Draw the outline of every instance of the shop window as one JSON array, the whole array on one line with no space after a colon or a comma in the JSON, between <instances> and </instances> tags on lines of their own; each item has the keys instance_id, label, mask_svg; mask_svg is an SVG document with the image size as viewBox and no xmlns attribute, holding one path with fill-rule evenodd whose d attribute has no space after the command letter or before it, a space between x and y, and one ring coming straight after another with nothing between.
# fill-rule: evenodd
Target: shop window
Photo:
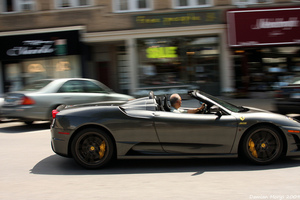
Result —
<instances>
[{"instance_id":1,"label":"shop window","mask_svg":"<svg viewBox=\"0 0 300 200\"><path fill-rule=\"evenodd\" d=\"M2 11L5 12L18 12L31 11L35 9L35 1L33 0L4 0L2 4Z\"/></svg>"},{"instance_id":2,"label":"shop window","mask_svg":"<svg viewBox=\"0 0 300 200\"><path fill-rule=\"evenodd\" d=\"M189 8L200 7L204 7L211 6L212 4L211 0L173 0L174 9L175 8L180 9Z\"/></svg>"},{"instance_id":3,"label":"shop window","mask_svg":"<svg viewBox=\"0 0 300 200\"><path fill-rule=\"evenodd\" d=\"M219 48L219 38L214 36L210 37L183 37L154 38L138 40L139 64L138 75L139 73L139 89L142 90L151 89L155 90L159 88L167 89L168 88L176 88L176 90L185 89L200 89L211 94L217 94L219 91L220 76L219 78L219 57L220 53Z\"/></svg>"},{"instance_id":4,"label":"shop window","mask_svg":"<svg viewBox=\"0 0 300 200\"><path fill-rule=\"evenodd\" d=\"M57 0L56 3L57 4L57 8L67 8L76 7L87 6L91 6L92 4L92 0Z\"/></svg>"},{"instance_id":5,"label":"shop window","mask_svg":"<svg viewBox=\"0 0 300 200\"><path fill-rule=\"evenodd\" d=\"M115 12L126 12L143 11L147 11L152 10L152 0L114 0L114 8Z\"/></svg>"},{"instance_id":6,"label":"shop window","mask_svg":"<svg viewBox=\"0 0 300 200\"><path fill-rule=\"evenodd\" d=\"M274 1L272 0L233 0L233 4L236 5L240 6L254 4L258 4L271 3Z\"/></svg>"},{"instance_id":7,"label":"shop window","mask_svg":"<svg viewBox=\"0 0 300 200\"><path fill-rule=\"evenodd\" d=\"M253 49L241 50L236 50L234 55L236 88L238 92L265 92L277 90L282 86L287 85L293 77L300 75L300 47L296 46L288 46L284 47L269 47Z\"/></svg>"}]
</instances>

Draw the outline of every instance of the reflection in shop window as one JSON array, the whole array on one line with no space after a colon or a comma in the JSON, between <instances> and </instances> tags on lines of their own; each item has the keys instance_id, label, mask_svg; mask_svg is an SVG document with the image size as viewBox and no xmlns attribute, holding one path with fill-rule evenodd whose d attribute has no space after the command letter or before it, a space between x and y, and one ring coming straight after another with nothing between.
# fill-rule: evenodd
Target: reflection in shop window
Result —
<instances>
[{"instance_id":1,"label":"reflection in shop window","mask_svg":"<svg viewBox=\"0 0 300 200\"><path fill-rule=\"evenodd\" d=\"M30 73L41 72L45 72L45 70L42 64L36 63L31 63L33 64L29 64L27 68L27 71Z\"/></svg>"},{"instance_id":2,"label":"reflection in shop window","mask_svg":"<svg viewBox=\"0 0 300 200\"><path fill-rule=\"evenodd\" d=\"M58 63L57 61L56 67L56 71L59 71L57 72L62 71L68 71L72 69L70 69L70 65L69 61L59 61Z\"/></svg>"},{"instance_id":3,"label":"reflection in shop window","mask_svg":"<svg viewBox=\"0 0 300 200\"><path fill-rule=\"evenodd\" d=\"M167 88L173 87L180 88L201 88L205 90L217 91L219 86L219 41L218 37L169 37L167 38L158 38L142 39L138 40L139 64L139 88L158 88L156 87Z\"/></svg>"},{"instance_id":4,"label":"reflection in shop window","mask_svg":"<svg viewBox=\"0 0 300 200\"><path fill-rule=\"evenodd\" d=\"M282 86L289 84L292 78L300 75L300 47L294 46L286 47L273 47L252 49L248 49L243 51L235 52L234 62L235 66L235 75L236 87L238 91L254 92L267 92L277 90Z\"/></svg>"}]
</instances>

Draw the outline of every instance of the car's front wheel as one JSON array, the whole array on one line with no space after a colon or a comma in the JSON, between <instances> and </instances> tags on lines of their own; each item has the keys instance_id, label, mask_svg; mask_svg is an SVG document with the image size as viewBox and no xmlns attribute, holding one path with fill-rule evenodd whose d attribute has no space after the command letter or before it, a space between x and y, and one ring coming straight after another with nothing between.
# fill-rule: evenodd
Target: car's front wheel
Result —
<instances>
[{"instance_id":1,"label":"car's front wheel","mask_svg":"<svg viewBox=\"0 0 300 200\"><path fill-rule=\"evenodd\" d=\"M278 159L281 155L283 151L283 141L278 131L272 127L268 126L260 126L251 130L247 133L243 139L242 143L242 147L241 149L244 156L250 161L257 164L269 164L273 162Z\"/></svg>"},{"instance_id":2,"label":"car's front wheel","mask_svg":"<svg viewBox=\"0 0 300 200\"><path fill-rule=\"evenodd\" d=\"M82 131L76 135L71 145L71 149L73 157L78 164L86 168L91 169L96 169L102 167L106 165L113 159L114 151L114 146L112 140L106 132L93 128L82 130Z\"/></svg>"}]
</instances>

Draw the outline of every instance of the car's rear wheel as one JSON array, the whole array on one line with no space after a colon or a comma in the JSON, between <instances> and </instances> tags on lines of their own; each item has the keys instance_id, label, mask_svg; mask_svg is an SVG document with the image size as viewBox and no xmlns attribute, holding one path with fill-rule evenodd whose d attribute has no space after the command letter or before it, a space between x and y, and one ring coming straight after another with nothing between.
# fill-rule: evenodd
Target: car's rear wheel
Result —
<instances>
[{"instance_id":1,"label":"car's rear wheel","mask_svg":"<svg viewBox=\"0 0 300 200\"><path fill-rule=\"evenodd\" d=\"M80 165L86 168L90 169L94 169L102 167L108 164L112 160L114 153L114 146L112 141L108 134L103 131L93 128L91 128L82 130L79 134L77 134L72 142L71 147L72 154L76 162Z\"/></svg>"},{"instance_id":2,"label":"car's rear wheel","mask_svg":"<svg viewBox=\"0 0 300 200\"><path fill-rule=\"evenodd\" d=\"M242 152L245 157L250 161L257 164L269 164L275 161L282 155L283 149L283 141L278 131L272 127L268 126L259 126L249 131L244 138L242 142Z\"/></svg>"},{"instance_id":3,"label":"car's rear wheel","mask_svg":"<svg viewBox=\"0 0 300 200\"><path fill-rule=\"evenodd\" d=\"M33 121L25 121L23 122L27 125L31 125L35 122Z\"/></svg>"}]
</instances>

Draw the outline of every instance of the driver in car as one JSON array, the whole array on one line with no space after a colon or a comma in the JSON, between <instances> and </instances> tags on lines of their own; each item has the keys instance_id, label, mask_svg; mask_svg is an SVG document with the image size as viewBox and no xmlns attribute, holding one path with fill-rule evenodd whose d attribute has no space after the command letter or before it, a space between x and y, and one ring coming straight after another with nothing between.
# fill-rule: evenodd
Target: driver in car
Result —
<instances>
[{"instance_id":1,"label":"driver in car","mask_svg":"<svg viewBox=\"0 0 300 200\"><path fill-rule=\"evenodd\" d=\"M171 112L180 113L197 113L203 111L204 107L205 109L205 105L204 102L201 106L201 107L194 109L185 110L180 108L181 106L182 100L179 94L173 94L170 96Z\"/></svg>"}]
</instances>

